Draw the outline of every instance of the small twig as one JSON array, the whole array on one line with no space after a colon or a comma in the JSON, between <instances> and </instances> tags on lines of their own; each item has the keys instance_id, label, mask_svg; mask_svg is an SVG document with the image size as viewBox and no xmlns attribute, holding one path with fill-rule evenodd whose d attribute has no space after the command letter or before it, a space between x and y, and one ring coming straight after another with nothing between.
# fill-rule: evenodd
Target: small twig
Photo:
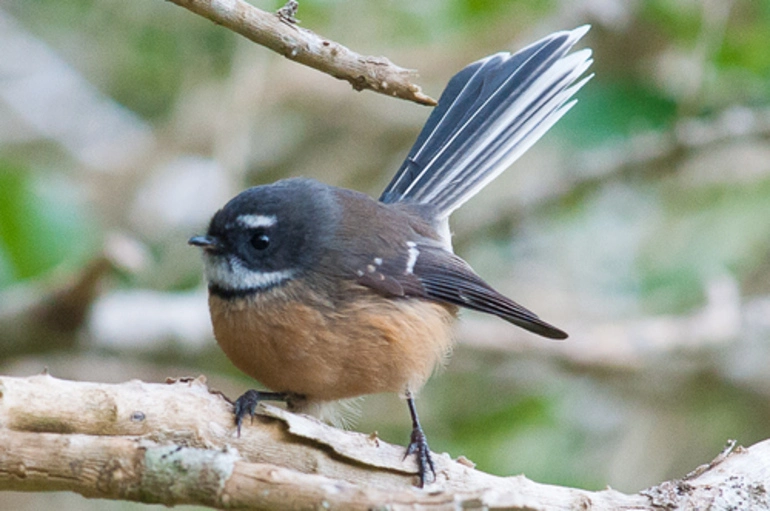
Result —
<instances>
[{"instance_id":1,"label":"small twig","mask_svg":"<svg viewBox=\"0 0 770 511\"><path fill-rule=\"evenodd\" d=\"M710 463L701 465L684 476L683 480L691 480L696 478L715 467L726 460L731 453L735 450L737 443L735 439L730 439L721 453L714 458Z\"/></svg>"},{"instance_id":2,"label":"small twig","mask_svg":"<svg viewBox=\"0 0 770 511\"><path fill-rule=\"evenodd\" d=\"M384 57L362 56L337 43L322 37L309 30L296 26L296 8L290 2L275 14L263 11L241 0L169 0L174 3L244 36L256 43L267 47L293 60L350 83L355 90L369 90L431 106L437 104L434 99L422 93L421 88L410 80L416 72L395 65Z\"/></svg>"},{"instance_id":3,"label":"small twig","mask_svg":"<svg viewBox=\"0 0 770 511\"><path fill-rule=\"evenodd\" d=\"M76 271L66 275L62 272L55 272L36 281L20 283L0 293L0 358L73 348L81 337L81 329L88 323L93 304L99 298L105 279L117 272L135 272L144 264L142 246L134 240L120 234L111 234L107 238L102 252Z\"/></svg>"},{"instance_id":4,"label":"small twig","mask_svg":"<svg viewBox=\"0 0 770 511\"><path fill-rule=\"evenodd\" d=\"M689 117L678 120L671 129L659 132L650 131L635 135L616 144L586 150L576 156L572 168L578 184L591 180L601 180L624 173L633 173L638 177L640 168L658 172L662 163L672 161L691 152L709 150L724 144L747 139L770 137L770 108L764 107L753 108L741 105L736 105L725 109L710 118L696 117Z\"/></svg>"},{"instance_id":5,"label":"small twig","mask_svg":"<svg viewBox=\"0 0 770 511\"><path fill-rule=\"evenodd\" d=\"M296 16L299 6L298 1L294 0L289 0L284 6L278 9L276 13L282 21L289 23L293 25L300 23Z\"/></svg>"}]
</instances>

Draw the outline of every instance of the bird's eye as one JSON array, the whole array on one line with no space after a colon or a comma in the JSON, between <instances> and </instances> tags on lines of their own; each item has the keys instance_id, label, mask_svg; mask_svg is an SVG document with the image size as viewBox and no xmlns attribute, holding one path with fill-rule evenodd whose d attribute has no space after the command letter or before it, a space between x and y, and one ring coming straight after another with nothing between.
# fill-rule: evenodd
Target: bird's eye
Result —
<instances>
[{"instance_id":1,"label":"bird's eye","mask_svg":"<svg viewBox=\"0 0 770 511\"><path fill-rule=\"evenodd\" d=\"M265 228L259 228L254 230L251 239L251 244L256 250L260 251L264 250L268 248L270 244L270 238Z\"/></svg>"}]
</instances>

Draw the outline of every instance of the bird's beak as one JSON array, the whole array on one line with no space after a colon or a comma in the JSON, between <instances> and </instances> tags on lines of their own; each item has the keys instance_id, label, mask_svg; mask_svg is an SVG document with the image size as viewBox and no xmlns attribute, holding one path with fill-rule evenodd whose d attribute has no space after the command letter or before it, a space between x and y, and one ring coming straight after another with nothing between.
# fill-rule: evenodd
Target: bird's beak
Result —
<instances>
[{"instance_id":1,"label":"bird's beak","mask_svg":"<svg viewBox=\"0 0 770 511\"><path fill-rule=\"evenodd\" d=\"M222 244L217 237L206 235L202 236L194 236L188 240L188 244L202 248L207 252L216 253L221 252L222 248Z\"/></svg>"}]
</instances>

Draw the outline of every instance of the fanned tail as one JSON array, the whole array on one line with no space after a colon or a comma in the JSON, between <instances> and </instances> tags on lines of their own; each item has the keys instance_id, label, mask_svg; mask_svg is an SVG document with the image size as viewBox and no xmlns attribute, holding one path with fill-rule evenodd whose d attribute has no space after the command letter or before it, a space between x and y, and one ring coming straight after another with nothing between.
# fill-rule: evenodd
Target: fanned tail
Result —
<instances>
[{"instance_id":1,"label":"fanned tail","mask_svg":"<svg viewBox=\"0 0 770 511\"><path fill-rule=\"evenodd\" d=\"M590 50L586 49L567 55L570 49L591 28L586 25L570 31L556 32L514 54L499 53L470 64L451 79L402 166L379 199L385 203L408 202L434 205L441 220L445 218L488 184L513 163L577 102L570 99L592 76L576 81L592 63Z\"/></svg>"}]
</instances>

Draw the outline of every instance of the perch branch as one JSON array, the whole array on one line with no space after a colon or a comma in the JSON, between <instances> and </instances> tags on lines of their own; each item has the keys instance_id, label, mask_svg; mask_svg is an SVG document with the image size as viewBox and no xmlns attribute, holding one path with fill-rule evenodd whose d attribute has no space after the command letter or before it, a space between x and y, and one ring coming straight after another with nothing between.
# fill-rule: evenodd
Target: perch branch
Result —
<instances>
[{"instance_id":1,"label":"perch branch","mask_svg":"<svg viewBox=\"0 0 770 511\"><path fill-rule=\"evenodd\" d=\"M770 441L722 454L714 462L678 481L667 482L634 496L608 490L593 492L535 483L521 476L503 478L475 471L467 460L453 461L446 455L435 455L438 481L423 491L414 487L414 460L403 460L403 447L390 445L371 435L342 431L275 407L262 407L260 416L237 437L232 422L232 406L221 394L210 391L201 377L156 384L133 381L116 385L59 380L45 374L28 378L0 377L0 490L27 491L74 491L88 497L118 499L169 505L195 504L227 509L289 509L326 508L452 509L474 507L539 510L651 510L658 506L724 503L739 498L746 502L768 505L764 490L770 478Z\"/></svg>"},{"instance_id":2,"label":"perch branch","mask_svg":"<svg viewBox=\"0 0 770 511\"><path fill-rule=\"evenodd\" d=\"M431 106L437 104L434 99L422 93L421 88L410 81L416 72L395 65L384 57L363 56L335 42L320 36L311 31L297 26L292 16L287 15L285 8L275 14L263 11L242 0L169 0L174 3L229 29L290 59L350 83L355 90L369 90Z\"/></svg>"}]
</instances>

